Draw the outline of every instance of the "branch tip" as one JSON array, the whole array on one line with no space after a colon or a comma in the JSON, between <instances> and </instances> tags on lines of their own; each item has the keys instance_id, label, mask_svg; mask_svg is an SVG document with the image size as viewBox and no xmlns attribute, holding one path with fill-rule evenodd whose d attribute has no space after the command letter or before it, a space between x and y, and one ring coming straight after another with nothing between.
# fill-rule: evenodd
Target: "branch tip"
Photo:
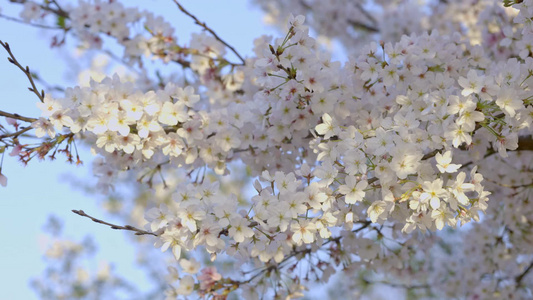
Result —
<instances>
[{"instance_id":1,"label":"branch tip","mask_svg":"<svg viewBox=\"0 0 533 300\"><path fill-rule=\"evenodd\" d=\"M87 214L82 210L71 210L72 212L81 216L86 217L90 219L94 222L106 225L110 227L112 229L119 230L123 230L134 231L136 236L137 235L149 235L158 236L158 234L140 229L130 225L127 225L123 226L110 223L107 222L93 217Z\"/></svg>"}]
</instances>

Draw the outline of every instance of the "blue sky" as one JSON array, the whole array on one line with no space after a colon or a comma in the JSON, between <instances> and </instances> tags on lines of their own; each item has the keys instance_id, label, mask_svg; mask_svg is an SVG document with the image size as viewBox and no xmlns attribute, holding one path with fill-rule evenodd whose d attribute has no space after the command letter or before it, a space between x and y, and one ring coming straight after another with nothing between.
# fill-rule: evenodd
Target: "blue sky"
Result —
<instances>
[{"instance_id":1,"label":"blue sky","mask_svg":"<svg viewBox=\"0 0 533 300\"><path fill-rule=\"evenodd\" d=\"M78 242L87 235L92 235L98 246L97 260L104 260L113 264L116 271L142 287L147 285L147 280L134 264L134 251L123 232L117 232L71 213L71 209L82 209L88 213L105 218L96 198L85 195L81 189L73 188L65 178L71 176L85 178L90 184L95 182L88 167L93 158L86 149L81 154L86 166L78 167L65 163L62 157L54 161L33 161L24 168L16 159L6 155L2 170L8 177L8 187L0 189L0 234L2 238L0 245L0 280L2 288L0 294L2 299L37 299L37 295L29 288L28 280L40 274L44 268L43 251L39 241L43 238L42 228L51 213L63 221L66 236ZM185 0L180 2L201 20L206 22L220 36L244 55L250 55L254 38L264 33L271 34L275 32L262 24L262 12L251 8L247 0ZM67 78L69 65L64 62L63 56L71 54L72 49L49 49L52 32L0 19L0 40L10 43L15 56L24 65L28 65L50 84L67 87L76 84ZM38 117L40 113L35 104L39 100L26 89L29 83L22 72L6 61L7 53L1 48L0 53L0 110L30 117ZM179 41L184 42L189 40L190 33L201 31L189 18L180 13L172 0L129 1L121 1L130 6L138 6L163 16L175 26ZM21 6L2 1L0 6L4 15L18 17ZM117 221L107 217L108 221Z\"/></svg>"}]
</instances>

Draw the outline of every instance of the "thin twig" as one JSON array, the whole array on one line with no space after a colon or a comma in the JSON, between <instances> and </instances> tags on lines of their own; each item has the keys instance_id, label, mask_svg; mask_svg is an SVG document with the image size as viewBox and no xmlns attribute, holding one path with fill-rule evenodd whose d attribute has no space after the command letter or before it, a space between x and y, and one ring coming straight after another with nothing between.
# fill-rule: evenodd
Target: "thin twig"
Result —
<instances>
[{"instance_id":1,"label":"thin twig","mask_svg":"<svg viewBox=\"0 0 533 300\"><path fill-rule=\"evenodd\" d=\"M359 22L358 21L348 20L348 23L352 25L353 27L358 28L365 30L369 32L379 32L379 31L376 27Z\"/></svg>"},{"instance_id":2,"label":"thin twig","mask_svg":"<svg viewBox=\"0 0 533 300\"><path fill-rule=\"evenodd\" d=\"M44 10L52 13L58 16L62 17L66 19L68 19L70 18L68 13L65 11L61 9L54 9L49 6L42 5L39 7Z\"/></svg>"},{"instance_id":3,"label":"thin twig","mask_svg":"<svg viewBox=\"0 0 533 300\"><path fill-rule=\"evenodd\" d=\"M8 53L10 57L8 57L8 61L15 65L21 70L24 72L30 82L32 87L28 89L34 93L39 98L41 102L44 102L44 98L45 94L43 89L40 93L39 93L33 79L32 75L28 66L25 68L18 62L12 52L8 43L7 42L5 43L0 40L0 43Z\"/></svg>"},{"instance_id":4,"label":"thin twig","mask_svg":"<svg viewBox=\"0 0 533 300\"><path fill-rule=\"evenodd\" d=\"M119 57L115 54L109 50L104 50L100 50L107 55L112 59L121 64L127 68L141 76L143 75L142 73L131 65L129 64L123 59Z\"/></svg>"},{"instance_id":5,"label":"thin twig","mask_svg":"<svg viewBox=\"0 0 533 300\"><path fill-rule=\"evenodd\" d=\"M173 0L181 11L185 14L193 19L197 25L201 26L205 30L211 33L215 38L216 39L230 49L242 62L242 64L233 64L236 65L244 65L245 61L243 57L230 45L220 38L212 29L207 26L205 22L201 22L198 18L186 10L177 0Z\"/></svg>"},{"instance_id":6,"label":"thin twig","mask_svg":"<svg viewBox=\"0 0 533 300\"><path fill-rule=\"evenodd\" d=\"M363 7L362 6L360 3L356 3L355 5L362 14L366 17L373 23L374 27L378 24L377 20Z\"/></svg>"},{"instance_id":7,"label":"thin twig","mask_svg":"<svg viewBox=\"0 0 533 300\"><path fill-rule=\"evenodd\" d=\"M63 12L65 12L64 8L63 10L62 8L57 2L56 0L50 0L51 4L52 3L57 7L58 11Z\"/></svg>"},{"instance_id":8,"label":"thin twig","mask_svg":"<svg viewBox=\"0 0 533 300\"><path fill-rule=\"evenodd\" d=\"M348 23L357 28L360 28L370 32L379 32L378 28L376 28L377 23L376 19L369 14L361 5L356 5L363 15L364 15L372 22L374 26L365 24L358 21L348 20ZM299 3L306 9L312 11L313 11L313 7L301 0Z\"/></svg>"},{"instance_id":9,"label":"thin twig","mask_svg":"<svg viewBox=\"0 0 533 300\"><path fill-rule=\"evenodd\" d=\"M135 227L128 225L123 226L119 225L112 224L95 218L87 214L82 210L72 210L72 212L81 216L86 217L97 223L109 226L113 229L120 230L134 231L136 236L137 235L148 235L159 236L155 233L139 229Z\"/></svg>"},{"instance_id":10,"label":"thin twig","mask_svg":"<svg viewBox=\"0 0 533 300\"><path fill-rule=\"evenodd\" d=\"M16 18L1 14L0 13L0 18L3 18L7 20L23 24L44 29L60 30L64 30L63 28L59 27L51 26L40 24L27 22L21 19Z\"/></svg>"}]
</instances>

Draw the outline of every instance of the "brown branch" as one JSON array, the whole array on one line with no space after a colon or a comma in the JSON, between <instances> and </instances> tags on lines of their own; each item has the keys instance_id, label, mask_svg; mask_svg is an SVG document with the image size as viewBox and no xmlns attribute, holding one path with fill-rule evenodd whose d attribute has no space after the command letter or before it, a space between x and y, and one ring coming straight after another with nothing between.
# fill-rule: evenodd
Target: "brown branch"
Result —
<instances>
[{"instance_id":1,"label":"brown branch","mask_svg":"<svg viewBox=\"0 0 533 300\"><path fill-rule=\"evenodd\" d=\"M15 137L19 136L24 133L34 128L30 126L20 130L13 133L2 135L0 135L0 140L1 140L8 137Z\"/></svg>"},{"instance_id":2,"label":"brown branch","mask_svg":"<svg viewBox=\"0 0 533 300\"><path fill-rule=\"evenodd\" d=\"M72 210L72 212L81 216L86 217L97 223L109 226L113 229L120 230L134 231L136 236L137 235L149 235L158 236L158 234L151 232L139 229L135 227L128 225L123 226L119 225L112 224L95 218L91 216L86 214L83 210Z\"/></svg>"},{"instance_id":3,"label":"brown branch","mask_svg":"<svg viewBox=\"0 0 533 300\"><path fill-rule=\"evenodd\" d=\"M53 3L57 8L57 9L60 13L64 13L66 14L65 10L63 9L62 8L57 2L56 0L50 0L50 3Z\"/></svg>"},{"instance_id":4,"label":"brown branch","mask_svg":"<svg viewBox=\"0 0 533 300\"><path fill-rule=\"evenodd\" d=\"M360 3L355 3L355 5L360 12L373 23L374 27L378 24L377 20L365 9L364 9Z\"/></svg>"},{"instance_id":5,"label":"brown branch","mask_svg":"<svg viewBox=\"0 0 533 300\"><path fill-rule=\"evenodd\" d=\"M33 118L31 118L25 117L15 113L15 114L8 113L0 110L0 116L2 116L10 118L27 122L34 122L38 120L39 119Z\"/></svg>"},{"instance_id":6,"label":"brown branch","mask_svg":"<svg viewBox=\"0 0 533 300\"><path fill-rule=\"evenodd\" d=\"M515 277L515 281L518 287L521 283L524 278L533 268L533 263L532 261L529 265L522 273Z\"/></svg>"},{"instance_id":7,"label":"brown branch","mask_svg":"<svg viewBox=\"0 0 533 300\"><path fill-rule=\"evenodd\" d=\"M53 9L52 7L44 5L40 5L41 9L52 13L58 16L62 17L66 19L70 19L70 18L69 14L58 6L56 2L58 9ZM54 0L53 2L55 2Z\"/></svg>"},{"instance_id":8,"label":"brown branch","mask_svg":"<svg viewBox=\"0 0 533 300\"><path fill-rule=\"evenodd\" d=\"M379 31L376 27L359 22L358 21L348 20L348 23L353 26L353 27L358 28L371 32L376 33L374 32L379 32Z\"/></svg>"},{"instance_id":9,"label":"brown branch","mask_svg":"<svg viewBox=\"0 0 533 300\"><path fill-rule=\"evenodd\" d=\"M28 89L35 94L39 98L41 102L44 102L44 98L45 94L43 89L40 93L39 93L33 79L32 75L28 66L25 68L18 62L13 54L9 45L7 42L5 43L0 40L0 45L4 47L4 48L8 53L10 57L8 57L8 61L15 65L16 66L21 70L22 70L29 80L32 87Z\"/></svg>"},{"instance_id":10,"label":"brown branch","mask_svg":"<svg viewBox=\"0 0 533 300\"><path fill-rule=\"evenodd\" d=\"M518 148L515 150L511 150L514 151L533 151L533 136L529 135L531 136L523 136L519 137L518 144Z\"/></svg>"},{"instance_id":11,"label":"brown branch","mask_svg":"<svg viewBox=\"0 0 533 300\"><path fill-rule=\"evenodd\" d=\"M230 49L242 62L241 64L231 64L234 65L244 65L245 61L243 57L230 45L220 38L212 29L207 26L205 22L201 22L198 18L186 10L177 0L173 0L181 11L185 14L193 19L197 25L201 26L205 30L212 34L215 38L216 39Z\"/></svg>"},{"instance_id":12,"label":"brown branch","mask_svg":"<svg viewBox=\"0 0 533 300\"><path fill-rule=\"evenodd\" d=\"M433 151L426 154L422 157L422 160L426 160L433 157L438 153L439 153L439 150L433 150Z\"/></svg>"}]
</instances>

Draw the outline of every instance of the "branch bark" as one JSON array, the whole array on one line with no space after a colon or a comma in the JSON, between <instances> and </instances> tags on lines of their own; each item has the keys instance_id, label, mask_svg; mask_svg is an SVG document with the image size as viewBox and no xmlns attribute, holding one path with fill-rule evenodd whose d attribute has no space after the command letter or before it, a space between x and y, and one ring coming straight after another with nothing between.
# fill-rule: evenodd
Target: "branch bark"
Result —
<instances>
[{"instance_id":1,"label":"branch bark","mask_svg":"<svg viewBox=\"0 0 533 300\"><path fill-rule=\"evenodd\" d=\"M3 138L13 137L17 137L30 130L34 128L30 126L29 126L13 133L8 134L0 135L0 140L5 139Z\"/></svg>"},{"instance_id":2,"label":"branch bark","mask_svg":"<svg viewBox=\"0 0 533 300\"><path fill-rule=\"evenodd\" d=\"M23 121L28 122L34 122L38 120L39 119L33 118L25 117L15 113L15 114L8 113L3 111L0 111L0 116L8 117L14 119Z\"/></svg>"},{"instance_id":3,"label":"branch bark","mask_svg":"<svg viewBox=\"0 0 533 300\"><path fill-rule=\"evenodd\" d=\"M520 274L515 278L515 283L516 281L517 286L519 286L524 278L533 268L533 262L531 262L529 266Z\"/></svg>"},{"instance_id":4,"label":"branch bark","mask_svg":"<svg viewBox=\"0 0 533 300\"><path fill-rule=\"evenodd\" d=\"M112 224L99 219L93 217L87 214L82 210L72 210L72 212L81 216L86 217L97 223L109 226L113 229L120 230L124 230L131 231L135 232L135 235L148 235L159 236L156 233L143 230L137 228L130 225L124 225L124 226Z\"/></svg>"}]
</instances>

